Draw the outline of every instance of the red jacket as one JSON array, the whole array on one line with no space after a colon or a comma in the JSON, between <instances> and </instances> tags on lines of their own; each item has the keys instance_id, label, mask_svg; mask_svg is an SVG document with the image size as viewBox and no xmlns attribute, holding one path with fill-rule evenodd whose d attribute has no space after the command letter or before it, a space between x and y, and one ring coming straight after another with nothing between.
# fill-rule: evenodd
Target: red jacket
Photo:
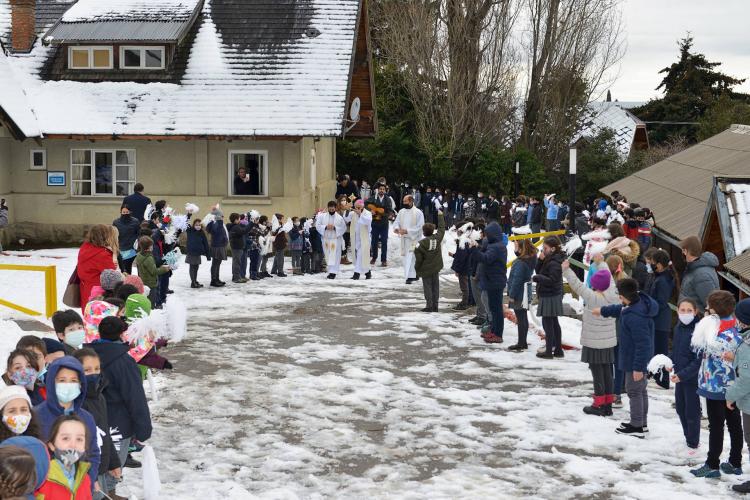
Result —
<instances>
[{"instance_id":1,"label":"red jacket","mask_svg":"<svg viewBox=\"0 0 750 500\"><path fill-rule=\"evenodd\" d=\"M112 251L106 248L93 245L85 241L79 250L78 258L77 271L80 281L80 289L81 309L83 310L88 302L91 291L94 286L100 286L100 275L103 270L108 269L117 269Z\"/></svg>"},{"instance_id":2,"label":"red jacket","mask_svg":"<svg viewBox=\"0 0 750 500\"><path fill-rule=\"evenodd\" d=\"M53 458L50 462L50 467L46 481L41 486L35 493L36 500L92 500L92 488L90 478L88 474L89 464L83 460L77 463L73 492L70 488L69 484L62 470L60 463Z\"/></svg>"}]
</instances>

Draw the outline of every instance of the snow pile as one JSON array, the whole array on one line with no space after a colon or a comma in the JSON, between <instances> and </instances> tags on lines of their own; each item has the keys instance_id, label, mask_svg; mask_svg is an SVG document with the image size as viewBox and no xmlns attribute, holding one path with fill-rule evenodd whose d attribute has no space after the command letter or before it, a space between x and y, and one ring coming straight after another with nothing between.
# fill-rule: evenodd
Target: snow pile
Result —
<instances>
[{"instance_id":1,"label":"snow pile","mask_svg":"<svg viewBox=\"0 0 750 500\"><path fill-rule=\"evenodd\" d=\"M9 59L1 49L0 51L0 93L0 107L8 114L24 135L29 136L40 136L41 132L35 116L28 99L26 93L21 86L19 81L15 78L15 72L10 63ZM0 26L0 33L2 33L2 26ZM2 19L2 14L0 11L0 19Z\"/></svg>"},{"instance_id":2,"label":"snow pile","mask_svg":"<svg viewBox=\"0 0 750 500\"><path fill-rule=\"evenodd\" d=\"M727 190L730 195L727 200L735 253L737 255L742 254L745 250L750 249L750 184L735 184L727 184Z\"/></svg>"}]
</instances>

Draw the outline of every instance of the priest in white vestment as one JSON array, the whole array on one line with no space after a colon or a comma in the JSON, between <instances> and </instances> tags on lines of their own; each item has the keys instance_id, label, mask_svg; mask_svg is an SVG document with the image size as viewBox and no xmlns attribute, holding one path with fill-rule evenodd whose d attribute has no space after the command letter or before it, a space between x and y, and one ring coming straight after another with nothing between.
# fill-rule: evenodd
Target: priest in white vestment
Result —
<instances>
[{"instance_id":1,"label":"priest in white vestment","mask_svg":"<svg viewBox=\"0 0 750 500\"><path fill-rule=\"evenodd\" d=\"M316 229L322 237L323 251L323 256L327 265L328 275L328 279L334 279L339 272L340 268L342 250L344 246L343 236L347 229L345 220L341 215L336 212L337 204L335 201L330 201L327 206L327 212L320 213L316 217Z\"/></svg>"},{"instance_id":2,"label":"priest in white vestment","mask_svg":"<svg viewBox=\"0 0 750 500\"><path fill-rule=\"evenodd\" d=\"M351 212L350 237L350 241L354 251L354 273L351 279L358 280L363 273L366 279L371 279L370 248L370 234L373 217L371 212L364 208L364 200L359 199L355 202L353 211Z\"/></svg>"},{"instance_id":3,"label":"priest in white vestment","mask_svg":"<svg viewBox=\"0 0 750 500\"><path fill-rule=\"evenodd\" d=\"M401 237L401 254L403 258L404 274L407 284L410 284L418 280L415 269L415 256L414 252L418 243L423 237L424 215L422 211L414 206L414 201L412 195L406 195L403 200L403 207L398 214L394 226L394 232Z\"/></svg>"}]
</instances>

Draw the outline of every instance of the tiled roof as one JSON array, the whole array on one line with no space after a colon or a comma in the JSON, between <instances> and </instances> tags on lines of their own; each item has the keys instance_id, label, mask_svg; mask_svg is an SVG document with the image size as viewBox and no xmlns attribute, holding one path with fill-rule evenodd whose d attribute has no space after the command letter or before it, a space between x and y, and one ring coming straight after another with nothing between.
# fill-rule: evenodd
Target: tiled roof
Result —
<instances>
[{"instance_id":1,"label":"tiled roof","mask_svg":"<svg viewBox=\"0 0 750 500\"><path fill-rule=\"evenodd\" d=\"M200 0L80 0L62 15L61 21L67 23L113 21L170 21L174 22L187 21L192 15Z\"/></svg>"},{"instance_id":2,"label":"tiled roof","mask_svg":"<svg viewBox=\"0 0 750 500\"><path fill-rule=\"evenodd\" d=\"M736 257L723 265L725 269L735 275L741 278L750 286L750 251Z\"/></svg>"},{"instance_id":3,"label":"tiled roof","mask_svg":"<svg viewBox=\"0 0 750 500\"><path fill-rule=\"evenodd\" d=\"M611 129L614 133L614 138L619 153L626 158L629 154L635 137L637 125L642 124L640 120L627 110L619 102L591 102L587 106L581 121L580 131L573 137L572 144L583 138L588 138L596 136L604 129Z\"/></svg>"},{"instance_id":4,"label":"tiled roof","mask_svg":"<svg viewBox=\"0 0 750 500\"><path fill-rule=\"evenodd\" d=\"M10 58L44 135L203 135L258 136L339 136L342 132L360 0L206 0L195 39L190 48L184 75L177 85L164 83L45 81L39 75L54 49L37 44L30 55L15 55ZM10 0L0 0L0 26L2 22L2 9ZM162 4L162 0L121 3Z\"/></svg>"}]
</instances>

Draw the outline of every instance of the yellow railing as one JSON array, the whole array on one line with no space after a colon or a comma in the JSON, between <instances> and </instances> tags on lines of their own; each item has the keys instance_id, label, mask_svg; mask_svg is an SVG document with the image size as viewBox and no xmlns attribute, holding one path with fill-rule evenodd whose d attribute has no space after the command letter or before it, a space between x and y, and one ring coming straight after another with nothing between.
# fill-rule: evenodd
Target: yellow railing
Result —
<instances>
[{"instance_id":1,"label":"yellow railing","mask_svg":"<svg viewBox=\"0 0 750 500\"><path fill-rule=\"evenodd\" d=\"M556 231L544 232L538 233L515 235L509 237L509 241L514 241L533 238L540 238L534 244L537 248L543 244L543 238L547 236L552 236L561 235L565 234L565 230L558 230ZM513 262L507 263L506 267L509 268L512 266Z\"/></svg>"},{"instance_id":2,"label":"yellow railing","mask_svg":"<svg viewBox=\"0 0 750 500\"><path fill-rule=\"evenodd\" d=\"M44 272L45 276L45 314L2 299L0 299L0 305L34 316L41 316L44 314L47 318L51 317L57 308L56 266L41 266L13 264L0 264L0 271L4 270L9 271L27 271Z\"/></svg>"}]
</instances>

